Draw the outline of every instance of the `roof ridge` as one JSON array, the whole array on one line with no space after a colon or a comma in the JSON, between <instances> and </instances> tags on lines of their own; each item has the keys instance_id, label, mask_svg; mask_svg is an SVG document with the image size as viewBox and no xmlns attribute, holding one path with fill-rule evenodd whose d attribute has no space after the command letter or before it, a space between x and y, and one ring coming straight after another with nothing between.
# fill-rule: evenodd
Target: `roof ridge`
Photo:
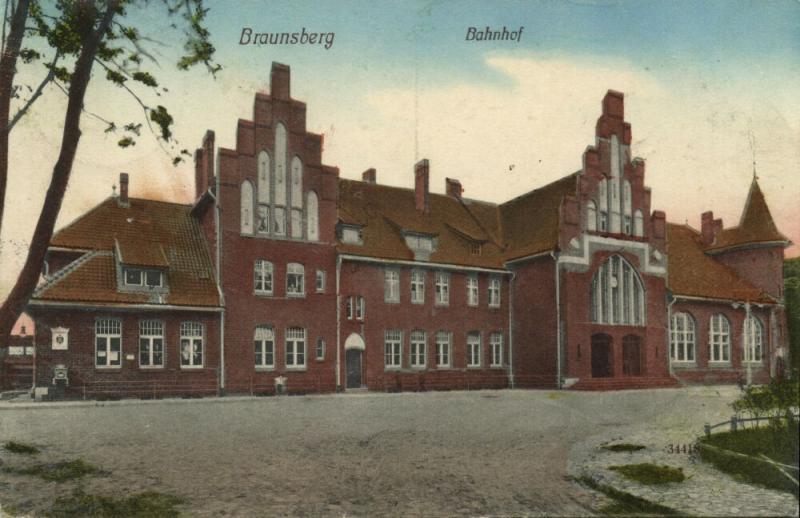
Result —
<instances>
[{"instance_id":1,"label":"roof ridge","mask_svg":"<svg viewBox=\"0 0 800 518\"><path fill-rule=\"evenodd\" d=\"M40 295L46 290L52 287L65 278L83 264L94 257L104 255L113 255L113 252L102 250L93 250L82 255L59 270L47 279L46 279L44 283L38 286L33 293L33 297L37 297Z\"/></svg>"},{"instance_id":2,"label":"roof ridge","mask_svg":"<svg viewBox=\"0 0 800 518\"><path fill-rule=\"evenodd\" d=\"M575 177L583 171L579 170L570 174L563 176L544 185L526 192L508 200L498 206L504 206L523 198L532 194L554 186L558 183Z\"/></svg>"}]
</instances>

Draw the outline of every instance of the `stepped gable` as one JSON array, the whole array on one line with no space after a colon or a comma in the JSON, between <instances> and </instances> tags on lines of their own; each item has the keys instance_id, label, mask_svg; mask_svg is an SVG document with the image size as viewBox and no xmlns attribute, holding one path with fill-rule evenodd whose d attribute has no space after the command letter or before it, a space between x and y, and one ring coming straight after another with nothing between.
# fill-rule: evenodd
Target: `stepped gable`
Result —
<instances>
[{"instance_id":1,"label":"stepped gable","mask_svg":"<svg viewBox=\"0 0 800 518\"><path fill-rule=\"evenodd\" d=\"M207 247L198 223L190 214L192 206L167 202L130 198L127 205L120 204L116 198L110 197L55 234L50 246L96 253L76 266L64 276L40 287L32 300L69 302L120 303L153 303L183 306L219 306L219 296ZM127 265L163 268L166 272L169 292L155 302L152 295L144 293L120 293L117 288L115 253Z\"/></svg>"},{"instance_id":2,"label":"stepped gable","mask_svg":"<svg viewBox=\"0 0 800 518\"><path fill-rule=\"evenodd\" d=\"M668 269L669 267L668 288L677 295L717 299L771 303L777 302L773 298L737 275L732 269L706 254L702 243L701 234L687 225L683 225L668 223L667 228Z\"/></svg>"}]
</instances>

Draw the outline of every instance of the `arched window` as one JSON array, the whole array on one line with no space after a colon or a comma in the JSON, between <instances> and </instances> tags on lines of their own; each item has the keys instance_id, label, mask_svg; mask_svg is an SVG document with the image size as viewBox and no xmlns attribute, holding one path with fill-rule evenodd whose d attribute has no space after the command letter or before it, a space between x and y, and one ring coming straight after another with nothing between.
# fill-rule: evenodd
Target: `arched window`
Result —
<instances>
[{"instance_id":1,"label":"arched window","mask_svg":"<svg viewBox=\"0 0 800 518\"><path fill-rule=\"evenodd\" d=\"M317 241L319 238L319 227L318 204L318 199L317 194L313 191L309 191L307 195L307 203L306 207L307 215L307 239L311 241Z\"/></svg>"},{"instance_id":2,"label":"arched window","mask_svg":"<svg viewBox=\"0 0 800 518\"><path fill-rule=\"evenodd\" d=\"M586 207L586 229L589 231L597 231L597 210L595 202L592 200L588 200Z\"/></svg>"},{"instance_id":3,"label":"arched window","mask_svg":"<svg viewBox=\"0 0 800 518\"><path fill-rule=\"evenodd\" d=\"M591 314L592 322L616 325L645 325L645 299L641 279L631 264L621 256L615 255L608 258L596 272L591 285Z\"/></svg>"},{"instance_id":4,"label":"arched window","mask_svg":"<svg viewBox=\"0 0 800 518\"><path fill-rule=\"evenodd\" d=\"M612 135L611 140L611 165L611 179L609 183L609 191L610 217L609 228L612 233L621 233L621 211L620 188L620 176L621 178L619 143L616 135Z\"/></svg>"},{"instance_id":5,"label":"arched window","mask_svg":"<svg viewBox=\"0 0 800 518\"><path fill-rule=\"evenodd\" d=\"M295 156L291 162L291 228L291 237L296 238L302 238L303 233L302 208L303 201L302 188L302 164L299 158Z\"/></svg>"},{"instance_id":6,"label":"arched window","mask_svg":"<svg viewBox=\"0 0 800 518\"><path fill-rule=\"evenodd\" d=\"M253 234L253 209L254 205L253 194L253 187L250 181L244 181L241 186L241 193L240 198L241 208L240 219L241 233L246 234Z\"/></svg>"},{"instance_id":7,"label":"arched window","mask_svg":"<svg viewBox=\"0 0 800 518\"><path fill-rule=\"evenodd\" d=\"M670 354L672 362L695 362L696 335L695 330L695 322L692 316L687 313L681 312L677 312L671 317L670 330Z\"/></svg>"},{"instance_id":8,"label":"arched window","mask_svg":"<svg viewBox=\"0 0 800 518\"><path fill-rule=\"evenodd\" d=\"M630 235L633 231L632 210L632 195L630 182L627 180L623 180L623 231L626 235Z\"/></svg>"},{"instance_id":9,"label":"arched window","mask_svg":"<svg viewBox=\"0 0 800 518\"><path fill-rule=\"evenodd\" d=\"M275 155L274 206L273 232L277 235L286 235L286 211L287 189L286 175L287 135L285 127L281 123L277 123L275 131Z\"/></svg>"},{"instance_id":10,"label":"arched window","mask_svg":"<svg viewBox=\"0 0 800 518\"><path fill-rule=\"evenodd\" d=\"M258 158L258 203L269 204L270 200L270 159L269 154L265 151L260 151Z\"/></svg>"},{"instance_id":11,"label":"arched window","mask_svg":"<svg viewBox=\"0 0 800 518\"><path fill-rule=\"evenodd\" d=\"M764 329L760 320L751 314L745 321L744 330L745 362L760 363L763 358L763 351Z\"/></svg>"},{"instance_id":12,"label":"arched window","mask_svg":"<svg viewBox=\"0 0 800 518\"><path fill-rule=\"evenodd\" d=\"M599 230L606 233L609 229L608 222L608 183L605 178L600 181L598 189L599 193L598 197L599 199Z\"/></svg>"},{"instance_id":13,"label":"arched window","mask_svg":"<svg viewBox=\"0 0 800 518\"><path fill-rule=\"evenodd\" d=\"M642 237L644 233L643 222L643 216L642 211L637 209L634 215L634 235L638 237Z\"/></svg>"},{"instance_id":14,"label":"arched window","mask_svg":"<svg viewBox=\"0 0 800 518\"><path fill-rule=\"evenodd\" d=\"M711 317L709 335L709 344L710 348L709 359L710 362L730 362L730 324L727 318L721 314L716 314Z\"/></svg>"}]
</instances>

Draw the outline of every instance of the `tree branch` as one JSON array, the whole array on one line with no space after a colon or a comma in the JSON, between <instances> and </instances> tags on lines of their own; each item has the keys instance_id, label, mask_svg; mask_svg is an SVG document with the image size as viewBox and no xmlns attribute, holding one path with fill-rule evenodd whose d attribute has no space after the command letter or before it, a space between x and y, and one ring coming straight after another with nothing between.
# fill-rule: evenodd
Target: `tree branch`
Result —
<instances>
[{"instance_id":1,"label":"tree branch","mask_svg":"<svg viewBox=\"0 0 800 518\"><path fill-rule=\"evenodd\" d=\"M60 54L57 52L49 67L49 72L43 79L36 89L33 94L28 100L23 107L20 108L8 124L7 132L10 132L18 121L21 119L34 103L42 94L44 89L48 83L54 80L55 74L55 67L60 58Z\"/></svg>"}]
</instances>

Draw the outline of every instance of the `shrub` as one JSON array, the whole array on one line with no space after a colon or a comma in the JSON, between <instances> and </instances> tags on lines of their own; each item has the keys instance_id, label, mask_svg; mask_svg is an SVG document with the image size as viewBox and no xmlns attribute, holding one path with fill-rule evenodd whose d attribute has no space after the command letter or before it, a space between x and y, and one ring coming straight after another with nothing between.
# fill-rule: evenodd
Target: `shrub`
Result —
<instances>
[{"instance_id":1,"label":"shrub","mask_svg":"<svg viewBox=\"0 0 800 518\"><path fill-rule=\"evenodd\" d=\"M14 441L8 441L3 446L7 451L18 454L31 455L37 454L41 451L38 448L32 445Z\"/></svg>"},{"instance_id":2,"label":"shrub","mask_svg":"<svg viewBox=\"0 0 800 518\"><path fill-rule=\"evenodd\" d=\"M151 491L136 494L122 498L116 498L99 495L84 494L81 490L76 490L71 496L58 497L48 515L59 518L84 517L111 518L115 517L170 518L179 516L179 512L175 507L183 503L183 499L170 495Z\"/></svg>"},{"instance_id":3,"label":"shrub","mask_svg":"<svg viewBox=\"0 0 800 518\"><path fill-rule=\"evenodd\" d=\"M101 472L98 468L80 459L70 461L64 461L52 464L38 464L30 467L22 468L4 468L7 472L24 475L37 476L47 481L62 482L83 477L87 475L91 475Z\"/></svg>"},{"instance_id":4,"label":"shrub","mask_svg":"<svg viewBox=\"0 0 800 518\"><path fill-rule=\"evenodd\" d=\"M645 446L636 444L624 443L617 443L619 444L603 445L602 448L613 452L632 452L642 450L646 448Z\"/></svg>"},{"instance_id":5,"label":"shrub","mask_svg":"<svg viewBox=\"0 0 800 518\"><path fill-rule=\"evenodd\" d=\"M642 484L650 485L683 482L686 478L681 468L675 468L663 465L661 466L649 463L636 464L617 466L610 466L608 469L619 472L627 478L638 482Z\"/></svg>"}]
</instances>

